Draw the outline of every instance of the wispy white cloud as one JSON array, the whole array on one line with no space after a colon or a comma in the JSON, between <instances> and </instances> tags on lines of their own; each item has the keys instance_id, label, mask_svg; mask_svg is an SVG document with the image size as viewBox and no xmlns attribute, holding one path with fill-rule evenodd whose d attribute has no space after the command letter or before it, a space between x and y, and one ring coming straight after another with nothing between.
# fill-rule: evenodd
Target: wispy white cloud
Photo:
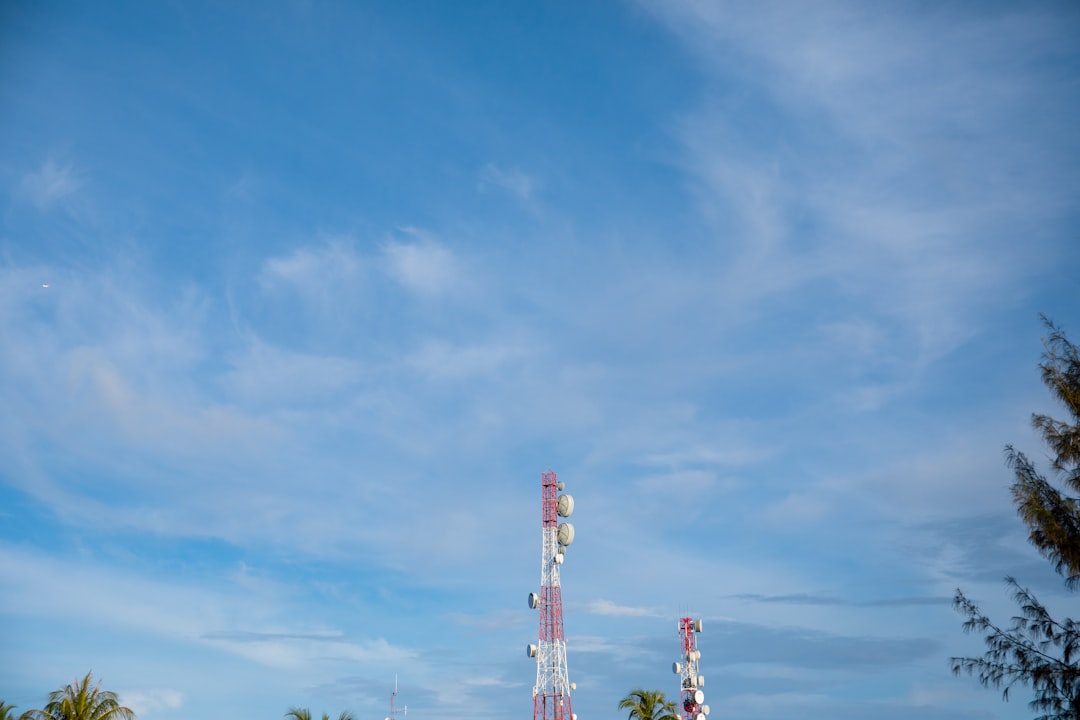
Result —
<instances>
[{"instance_id":1,"label":"wispy white cloud","mask_svg":"<svg viewBox=\"0 0 1080 720\"><path fill-rule=\"evenodd\" d=\"M651 475L637 479L634 484L640 491L650 494L667 494L694 497L700 499L702 494L713 492L730 492L740 489L746 483L738 478L730 476L721 477L713 470L686 470L658 475Z\"/></svg>"},{"instance_id":2,"label":"wispy white cloud","mask_svg":"<svg viewBox=\"0 0 1080 720\"><path fill-rule=\"evenodd\" d=\"M723 467L735 467L754 464L770 456L770 450L763 445L758 446L749 439L750 430L749 423L732 423L724 422L722 427L716 434L732 440L712 446L700 444L687 444L668 452L656 452L645 455L641 460L643 464L651 466L670 466L675 468L698 465L711 465Z\"/></svg>"},{"instance_id":3,"label":"wispy white cloud","mask_svg":"<svg viewBox=\"0 0 1080 720\"><path fill-rule=\"evenodd\" d=\"M1011 506L1006 487L1009 480L1008 472L1002 465L1000 451L1005 442L1005 429L986 425L973 433L969 427L947 432L947 440L939 445L923 448L910 448L902 457L894 457L888 463L853 474L834 474L821 478L821 484L813 492L823 497L837 499L848 493L884 515L898 518L947 516L955 513L969 515L991 512L1008 512ZM988 484L1001 492L986 492ZM989 433L999 433L999 440Z\"/></svg>"},{"instance_id":4,"label":"wispy white cloud","mask_svg":"<svg viewBox=\"0 0 1080 720\"><path fill-rule=\"evenodd\" d=\"M204 324L208 306L197 295L180 297L174 305L156 306L141 295L140 282L110 273L99 274L17 267L0 270L5 290L0 292L0 326L10 342L0 358L9 408L19 408L19 428L6 427L6 440L24 432L53 441L66 452L85 453L84 458L108 452L103 447L139 449L131 453L162 452L178 456L224 452L262 442L276 433L270 424L201 392L195 369L204 356ZM55 286L43 292L33 281L44 273L56 278Z\"/></svg>"},{"instance_id":5,"label":"wispy white cloud","mask_svg":"<svg viewBox=\"0 0 1080 720\"><path fill-rule=\"evenodd\" d=\"M927 682L918 684L912 688L907 698L910 704L917 707L926 706L942 706L962 702L968 695L968 691L954 682L950 683L937 683Z\"/></svg>"},{"instance_id":6,"label":"wispy white cloud","mask_svg":"<svg viewBox=\"0 0 1080 720\"><path fill-rule=\"evenodd\" d=\"M0 597L0 612L11 615L48 618L69 617L113 630L118 636L131 632L190 646L204 644L271 668L306 668L331 656L361 667L401 666L415 662L416 652L395 645L382 638L371 639L347 637L338 629L284 623L289 614L285 588L263 583L256 591L230 583L209 587L205 578L189 583L142 576L114 568L108 562L94 558L67 560L8 545L0 545L0 556L12 580L19 583L18 590ZM75 582L107 584L113 591L97 600L62 590Z\"/></svg>"},{"instance_id":7,"label":"wispy white cloud","mask_svg":"<svg viewBox=\"0 0 1080 720\"><path fill-rule=\"evenodd\" d=\"M1069 133L1039 119L1055 115L1053 74L1037 70L1039 47L1061 48L1066 31L1049 31L1032 10L1012 9L1017 25L954 5L918 15L825 1L809 13L781 3L672 2L648 6L696 54L649 52L649 66L687 83L673 107L653 107L608 138L646 142L665 117L678 149L669 169L633 164L638 147L592 142L584 125L565 128L588 150L576 158L552 157L545 177L611 178L611 196L633 198L654 181L666 191L635 210L665 232L633 223L582 183L558 188L522 166L476 162L503 152L491 146L437 162L466 171L466 185L436 200L422 194L433 174L409 171L409 188L364 162L364 178L342 165L332 187L288 185L297 163L225 153L209 172L225 185L241 159L260 169L224 190L225 226L258 214L272 230L251 245L216 226L215 207L174 208L184 185L153 185L168 202L119 203L111 228L147 253L105 269L59 241L40 252L80 256L79 268L4 266L0 273L0 468L14 497L54 523L48 541L86 543L85 558L2 547L4 617L125 632L154 647L194 649L189 668L227 658L234 697L275 703L288 692L300 703L332 688L348 703L384 688L400 667L443 717L497 718L527 697L532 671L520 649L536 628L518 593L536 583L536 470L553 464L578 499L578 535L563 574L573 670L583 689L579 709L612 707L603 694L675 659L671 620L685 603L698 604L707 620L705 660L740 678L727 712L757 717L908 717L965 701L912 693L888 671L938 673L948 650L925 641L958 625L939 601L982 560L961 539L936 536L910 519L1009 511L1007 494L985 490L999 471L997 428L979 417L960 435L939 428L973 419L968 389L955 386L932 408L933 382L956 378L940 359L971 340L1027 287L1018 281L1055 257L1038 229L1075 200L1076 180L1050 181L1076 157ZM45 210L74 206L100 174L49 163L15 183L16 203ZM124 682L149 714L196 714L207 687L197 680ZM473 212L515 203L527 209L570 190L545 218ZM882 707L842 703L837 696L877 693L885 682L898 683ZM308 225L364 226L382 243L350 235L317 236ZM223 322L216 264L225 254L233 322ZM419 207L430 230L386 227ZM46 236L58 218L13 208ZM83 601L63 592L74 583L111 590ZM331 114L320 147L344 147ZM993 549L1023 545L1023 536L998 533ZM201 221L211 244L187 249ZM774 683L761 693L740 683L750 676ZM354 190L378 176L388 194ZM185 133L220 132L192 117ZM93 555L112 542L123 561ZM283 250L281 231L306 239ZM178 272L201 286L182 292ZM449 154L460 143L432 137Z\"/></svg>"},{"instance_id":8,"label":"wispy white cloud","mask_svg":"<svg viewBox=\"0 0 1080 720\"><path fill-rule=\"evenodd\" d=\"M122 691L118 693L121 704L131 709L139 717L153 717L161 710L173 710L181 708L184 702L184 693L178 690L163 688L153 688L144 690Z\"/></svg>"},{"instance_id":9,"label":"wispy white cloud","mask_svg":"<svg viewBox=\"0 0 1080 720\"><path fill-rule=\"evenodd\" d=\"M586 603L586 608L589 613L597 615L620 617L633 617L662 616L662 614L647 608L621 605L609 600L603 599L598 599Z\"/></svg>"},{"instance_id":10,"label":"wispy white cloud","mask_svg":"<svg viewBox=\"0 0 1080 720\"><path fill-rule=\"evenodd\" d=\"M29 617L80 618L99 626L137 630L154 636L187 639L195 639L208 624L227 624L227 618L239 609L235 602L199 588L188 587L174 583L160 583L129 573L114 571L106 565L89 559L65 560L52 555L2 543L0 553L7 574L15 584L0 599L4 613ZM74 594L65 590L77 582L87 587L106 581L112 592L106 595Z\"/></svg>"},{"instance_id":11,"label":"wispy white cloud","mask_svg":"<svg viewBox=\"0 0 1080 720\"><path fill-rule=\"evenodd\" d=\"M786 595L768 596L753 594L741 594L733 596L738 599L764 603L775 603L805 605L838 605L849 606L882 607L923 606L932 605L949 605L953 599L948 596L927 596L915 597L887 598L863 601L804 593Z\"/></svg>"},{"instance_id":12,"label":"wispy white cloud","mask_svg":"<svg viewBox=\"0 0 1080 720\"><path fill-rule=\"evenodd\" d=\"M459 626L475 628L487 632L502 631L509 627L518 627L532 624L532 618L519 612L503 610L478 615L461 612L452 613L448 616L451 622Z\"/></svg>"},{"instance_id":13,"label":"wispy white cloud","mask_svg":"<svg viewBox=\"0 0 1080 720\"><path fill-rule=\"evenodd\" d=\"M429 340L408 356L407 361L418 371L431 379L456 381L497 372L503 365L523 358L527 355L526 348L510 343L502 343L461 347L439 340Z\"/></svg>"},{"instance_id":14,"label":"wispy white cloud","mask_svg":"<svg viewBox=\"0 0 1080 720\"><path fill-rule=\"evenodd\" d=\"M277 434L272 425L227 405L207 404L186 407L177 402L178 398L150 394L145 387L137 388L125 377L123 368L103 357L100 351L79 347L69 354L67 366L70 395L81 400L83 412L95 415L97 422L113 424L122 433L121 442L152 450L179 453L191 452L199 448L234 446L237 442L254 444Z\"/></svg>"},{"instance_id":15,"label":"wispy white cloud","mask_svg":"<svg viewBox=\"0 0 1080 720\"><path fill-rule=\"evenodd\" d=\"M384 244L382 249L385 271L408 290L425 297L438 297L457 287L462 279L460 263L449 248L431 238L426 234L412 228L404 228L405 232L417 238L414 242L390 241Z\"/></svg>"},{"instance_id":16,"label":"wispy white cloud","mask_svg":"<svg viewBox=\"0 0 1080 720\"><path fill-rule=\"evenodd\" d=\"M277 404L307 405L324 401L345 391L364 377L364 366L350 358L292 351L266 342L253 336L242 352L233 353L230 358L232 369L223 375L221 382L226 395L247 405L262 406Z\"/></svg>"},{"instance_id":17,"label":"wispy white cloud","mask_svg":"<svg viewBox=\"0 0 1080 720\"><path fill-rule=\"evenodd\" d=\"M532 199L535 188L535 181L532 177L517 169L504 169L493 163L488 163L479 173L478 189L482 192L493 186L510 194L521 201L528 201Z\"/></svg>"},{"instance_id":18,"label":"wispy white cloud","mask_svg":"<svg viewBox=\"0 0 1080 720\"><path fill-rule=\"evenodd\" d=\"M334 302L353 295L355 286L363 281L364 263L362 259L347 241L342 239L329 239L325 243L300 247L287 255L270 258L264 261L259 276L260 285L268 292L292 291L322 309L331 309Z\"/></svg>"},{"instance_id":19,"label":"wispy white cloud","mask_svg":"<svg viewBox=\"0 0 1080 720\"><path fill-rule=\"evenodd\" d=\"M370 669L407 666L417 663L417 652L396 646L381 638L368 641L347 640L337 636L299 632L245 632L225 633L209 633L202 636L204 641L263 665L278 668L307 668L331 658L338 664L345 663L357 668Z\"/></svg>"},{"instance_id":20,"label":"wispy white cloud","mask_svg":"<svg viewBox=\"0 0 1080 720\"><path fill-rule=\"evenodd\" d=\"M816 522L822 519L834 505L814 492L793 492L767 507L762 516L769 524L784 526Z\"/></svg>"},{"instance_id":21,"label":"wispy white cloud","mask_svg":"<svg viewBox=\"0 0 1080 720\"><path fill-rule=\"evenodd\" d=\"M71 163L62 165L50 158L36 171L26 174L20 182L19 191L21 197L41 211L49 209L78 191L85 183L83 174Z\"/></svg>"},{"instance_id":22,"label":"wispy white cloud","mask_svg":"<svg viewBox=\"0 0 1080 720\"><path fill-rule=\"evenodd\" d=\"M756 465L776 452L762 436L768 433L755 422L732 420L710 411L706 406L690 399L685 399L674 389L672 399L664 398L625 407L616 391L613 395L609 389L619 387L620 375L610 369L601 379L584 384L576 401L597 403L609 423L597 422L597 431L590 449L589 462L606 462L616 458L629 460L648 469L650 475L660 474L656 470L674 473L739 468ZM646 375L647 380L666 387L671 378ZM618 423L609 421L618 416Z\"/></svg>"},{"instance_id":23,"label":"wispy white cloud","mask_svg":"<svg viewBox=\"0 0 1080 720\"><path fill-rule=\"evenodd\" d=\"M628 650L632 645L631 641L620 642L609 637L585 635L575 635L567 638L568 646L575 653L597 653L612 654Z\"/></svg>"},{"instance_id":24,"label":"wispy white cloud","mask_svg":"<svg viewBox=\"0 0 1080 720\"><path fill-rule=\"evenodd\" d=\"M1055 254L1031 253L1014 241L1034 217L1051 220L1062 212L1061 188L1075 183L1060 158L1044 157L1048 146L1034 149L1032 122L1064 141L1063 128L1046 119L1030 118L1030 106L1063 108L1066 82L1031 69L1067 42L1065 28L1041 10L975 13L956 7L916 15L897 8L870 11L854 3L826 2L810 13L793 12L783 3L710 3L689 1L644 4L693 48L711 82L700 106L677 120L674 130L686 149L682 162L696 182L702 214L732 246L719 284L731 304L770 305L812 295L824 310L834 303L861 305L862 324L872 321L887 340L880 358L912 358L888 371L912 377L979 331L974 319L988 304L1001 303L1002 291ZM787 129L781 136L762 130L752 118L774 113ZM894 393L888 391L852 400L868 410L890 401ZM854 322L852 313L839 310L825 324ZM1047 246L1049 235L1031 241Z\"/></svg>"}]
</instances>

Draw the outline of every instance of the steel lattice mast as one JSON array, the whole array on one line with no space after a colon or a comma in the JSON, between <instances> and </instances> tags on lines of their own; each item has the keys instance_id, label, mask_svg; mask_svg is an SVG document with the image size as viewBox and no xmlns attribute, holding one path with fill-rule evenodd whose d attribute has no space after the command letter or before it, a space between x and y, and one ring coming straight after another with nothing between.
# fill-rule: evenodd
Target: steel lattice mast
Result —
<instances>
[{"instance_id":1,"label":"steel lattice mast","mask_svg":"<svg viewBox=\"0 0 1080 720\"><path fill-rule=\"evenodd\" d=\"M574 527L568 522L558 525L558 516L570 517L574 508L573 497L567 494L558 495L565 485L557 481L555 472L542 472L542 557L540 593L529 593L529 608L539 609L539 639L537 644L528 644L528 655L537 659L537 673L533 693L534 707L532 720L578 720L572 711L570 692L576 686L568 680L566 645L564 629L560 580L560 567L563 563L565 550L574 540Z\"/></svg>"},{"instance_id":2,"label":"steel lattice mast","mask_svg":"<svg viewBox=\"0 0 1080 720\"><path fill-rule=\"evenodd\" d=\"M681 658L673 664L673 672L680 676L680 717L684 720L705 720L710 711L709 706L704 704L704 694L701 688L704 684L704 676L699 673L699 663L701 654L697 646L697 634L702 633L703 625L701 618L684 617L679 619L678 627L681 644Z\"/></svg>"}]
</instances>

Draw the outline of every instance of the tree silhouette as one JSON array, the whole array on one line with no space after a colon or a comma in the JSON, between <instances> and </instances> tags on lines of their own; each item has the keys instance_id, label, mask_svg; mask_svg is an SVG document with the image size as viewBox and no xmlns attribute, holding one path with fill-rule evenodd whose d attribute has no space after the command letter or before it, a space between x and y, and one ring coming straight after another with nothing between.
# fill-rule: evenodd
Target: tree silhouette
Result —
<instances>
[{"instance_id":1,"label":"tree silhouette","mask_svg":"<svg viewBox=\"0 0 1080 720\"><path fill-rule=\"evenodd\" d=\"M1006 463L1015 474L1011 489L1018 514L1029 529L1029 539L1050 562L1071 590L1080 586L1080 499L1066 492L1080 493L1080 352L1046 316L1042 316L1050 334L1043 341L1045 350L1040 367L1043 381L1068 412L1072 422L1058 420L1034 413L1032 423L1052 453L1051 469L1065 491L1040 474L1024 454L1009 446L1005 449ZM1003 699L1008 700L1010 689L1018 683L1030 686L1036 695L1028 705L1041 714L1035 720L1080 720L1080 625L1069 618L1057 622L1032 593L1010 577L1005 580L1020 611L1005 629L993 622L958 589L953 606L965 619L963 631L985 633L986 652L981 658L950 658L952 673L974 675L985 687L1003 688Z\"/></svg>"}]
</instances>

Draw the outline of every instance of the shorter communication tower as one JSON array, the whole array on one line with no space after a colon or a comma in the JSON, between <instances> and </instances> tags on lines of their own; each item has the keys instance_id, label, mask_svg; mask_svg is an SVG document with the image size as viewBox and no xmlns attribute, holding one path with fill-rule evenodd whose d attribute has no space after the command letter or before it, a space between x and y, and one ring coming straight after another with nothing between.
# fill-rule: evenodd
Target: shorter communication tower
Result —
<instances>
[{"instance_id":1,"label":"shorter communication tower","mask_svg":"<svg viewBox=\"0 0 1080 720\"><path fill-rule=\"evenodd\" d=\"M407 713L407 706L402 706L400 710L396 709L395 705L396 697L398 693L398 680L395 674L395 680L394 689L391 694L390 703L390 713L386 720L399 720L399 714L400 716L400 720L405 720Z\"/></svg>"},{"instance_id":2,"label":"shorter communication tower","mask_svg":"<svg viewBox=\"0 0 1080 720\"><path fill-rule=\"evenodd\" d=\"M701 689L704 684L704 676L698 673L701 654L697 646L697 634L701 633L703 626L702 619L684 617L679 619L678 627L681 644L681 659L673 664L673 672L680 676L680 717L684 720L705 720L710 711L709 706L704 704L704 694Z\"/></svg>"},{"instance_id":3,"label":"shorter communication tower","mask_svg":"<svg viewBox=\"0 0 1080 720\"><path fill-rule=\"evenodd\" d=\"M555 472L542 472L542 555L540 593L529 593L529 608L539 610L539 643L527 645L527 655L537 661L536 683L533 688L533 720L578 720L572 711L570 692L577 686L569 682L561 594L560 568L564 560L566 548L574 541L574 526L568 522L558 524L558 517L570 517L574 509L574 498L568 494L559 495L565 484L557 481Z\"/></svg>"}]
</instances>

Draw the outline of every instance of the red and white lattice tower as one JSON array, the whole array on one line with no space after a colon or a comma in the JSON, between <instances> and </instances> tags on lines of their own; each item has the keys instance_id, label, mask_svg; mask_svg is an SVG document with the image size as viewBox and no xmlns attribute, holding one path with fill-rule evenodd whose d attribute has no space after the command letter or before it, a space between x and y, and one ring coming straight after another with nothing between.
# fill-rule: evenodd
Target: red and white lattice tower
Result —
<instances>
[{"instance_id":1,"label":"red and white lattice tower","mask_svg":"<svg viewBox=\"0 0 1080 720\"><path fill-rule=\"evenodd\" d=\"M535 657L537 664L536 682L533 689L533 720L578 720L572 711L570 691L576 687L568 678L567 662L560 581L560 569L565 556L565 550L574 540L574 527L568 522L558 524L558 517L570 517L574 508L573 498L568 494L557 494L565 488L563 483L557 481L555 472L542 472L542 559L540 592L529 594L529 608L539 610L539 638L537 644L529 644L527 649L529 657Z\"/></svg>"},{"instance_id":2,"label":"red and white lattice tower","mask_svg":"<svg viewBox=\"0 0 1080 720\"><path fill-rule=\"evenodd\" d=\"M704 677L699 671L700 652L697 646L697 634L702 632L703 624L700 618L683 617L679 619L678 627L681 644L681 658L673 664L673 672L680 676L680 717L684 720L705 720L710 711L709 706L704 704L704 694L702 690L704 683Z\"/></svg>"}]
</instances>

